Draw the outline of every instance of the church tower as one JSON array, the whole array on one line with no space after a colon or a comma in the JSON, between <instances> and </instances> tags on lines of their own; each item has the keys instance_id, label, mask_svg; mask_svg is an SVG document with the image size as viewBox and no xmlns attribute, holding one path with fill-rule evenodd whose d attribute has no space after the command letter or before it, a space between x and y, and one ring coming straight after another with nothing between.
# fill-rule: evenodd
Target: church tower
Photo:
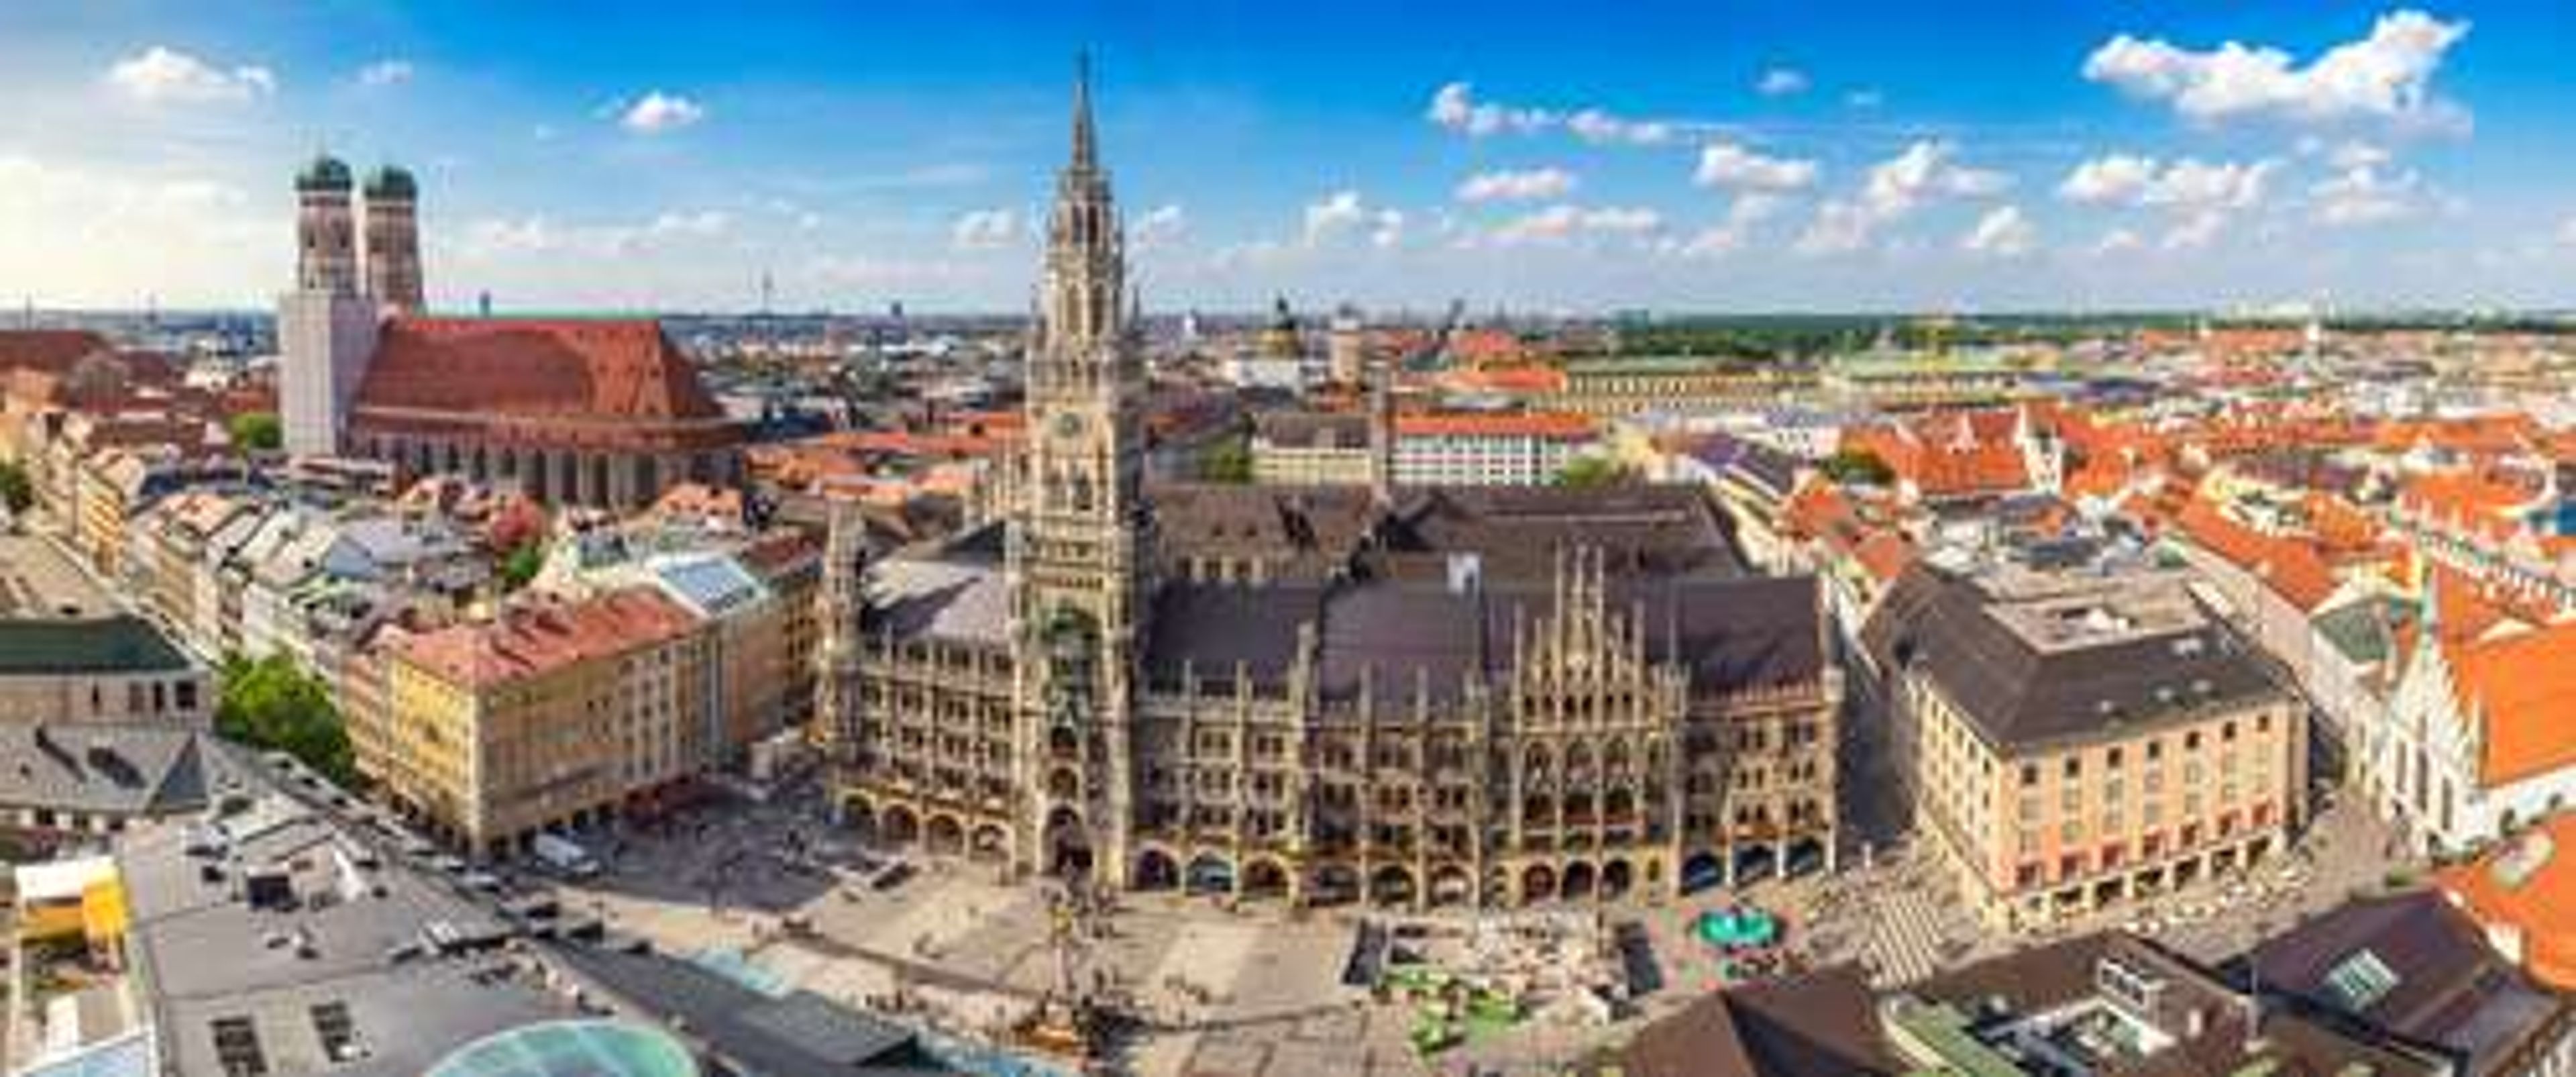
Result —
<instances>
[{"instance_id":1,"label":"church tower","mask_svg":"<svg viewBox=\"0 0 2576 1077\"><path fill-rule=\"evenodd\" d=\"M424 293L417 220L418 185L411 172L390 164L375 171L365 182L364 247L365 291L385 314L392 316L418 315L424 311Z\"/></svg>"},{"instance_id":2,"label":"church tower","mask_svg":"<svg viewBox=\"0 0 2576 1077\"><path fill-rule=\"evenodd\" d=\"M1032 336L1026 369L1027 438L1022 497L1010 534L1010 567L1022 650L1017 686L1022 725L1023 787L1031 798L1020 862L1046 872L1115 882L1126 862L1132 776L1128 740L1144 588L1145 515L1139 405L1145 375L1126 315L1122 225L1097 153L1086 60L1076 72L1069 162L1058 177L1044 263L1039 326Z\"/></svg>"},{"instance_id":3,"label":"church tower","mask_svg":"<svg viewBox=\"0 0 2576 1077\"><path fill-rule=\"evenodd\" d=\"M297 177L298 213L298 264L295 290L280 299L277 331L280 359L281 416L286 451L298 457L335 456L348 411L376 343L377 316L373 301L360 293L353 177L346 164L326 155L318 157Z\"/></svg>"}]
</instances>

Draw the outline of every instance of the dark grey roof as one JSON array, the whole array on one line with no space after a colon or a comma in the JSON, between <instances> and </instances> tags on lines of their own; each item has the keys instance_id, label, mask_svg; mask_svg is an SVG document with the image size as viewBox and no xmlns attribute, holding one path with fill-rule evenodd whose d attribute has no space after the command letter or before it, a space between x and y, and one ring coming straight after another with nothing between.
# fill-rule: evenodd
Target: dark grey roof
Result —
<instances>
[{"instance_id":1,"label":"dark grey roof","mask_svg":"<svg viewBox=\"0 0 2576 1077\"><path fill-rule=\"evenodd\" d=\"M1285 447L1307 449L1339 448L1344 449L1366 449L1370 442L1370 427L1367 415L1353 413L1267 411L1254 416L1255 435L1258 440Z\"/></svg>"},{"instance_id":2,"label":"dark grey roof","mask_svg":"<svg viewBox=\"0 0 2576 1077\"><path fill-rule=\"evenodd\" d=\"M928 638L967 646L1006 647L1009 643L1010 597L1006 575L998 567L971 560L936 558L895 558L871 566L869 583L870 605L869 634L885 633L901 639Z\"/></svg>"},{"instance_id":3,"label":"dark grey roof","mask_svg":"<svg viewBox=\"0 0 2576 1077\"><path fill-rule=\"evenodd\" d=\"M944 1074L956 1072L936 1062L908 1029L868 1013L841 1006L803 990L779 998L760 993L695 964L646 951L626 952L575 944L556 947L553 952L580 975L633 1006L667 1022L734 1073L804 1077L891 1077L898 1074Z\"/></svg>"},{"instance_id":4,"label":"dark grey roof","mask_svg":"<svg viewBox=\"0 0 2576 1077\"><path fill-rule=\"evenodd\" d=\"M1555 610L1552 584L1347 579L1328 586L1304 583L1167 585L1156 603L1148 660L1158 683L1176 683L1185 660L1202 681L1229 679L1239 661L1260 685L1277 684L1296 659L1300 626L1316 621L1319 657L1317 688L1327 698L1349 698L1367 680L1380 700L1424 692L1437 701L1459 698L1470 682L1493 683L1509 672L1517 622L1535 623ZM1723 579L1642 577L1611 581L1604 601L1616 614L1640 619L1650 659L1679 663L1689 671L1694 695L1719 695L1754 688L1811 683L1821 676L1825 660L1816 585L1812 577Z\"/></svg>"},{"instance_id":5,"label":"dark grey roof","mask_svg":"<svg viewBox=\"0 0 2576 1077\"><path fill-rule=\"evenodd\" d=\"M1715 992L1642 1029L1617 1056L1625 1072L1642 1077L1877 1077L1911 1071L1891 1051L1881 1030L1875 1001L1858 967L1845 965L1775 980L1756 982Z\"/></svg>"},{"instance_id":6,"label":"dark grey roof","mask_svg":"<svg viewBox=\"0 0 2576 1077\"><path fill-rule=\"evenodd\" d=\"M1317 619L1324 593L1323 585L1309 582L1284 581L1265 585L1178 582L1164 586L1154 601L1147 652L1149 673L1155 685L1179 686L1187 675L1205 684L1231 682L1239 667L1259 686L1280 685L1296 657L1300 627Z\"/></svg>"},{"instance_id":7,"label":"dark grey roof","mask_svg":"<svg viewBox=\"0 0 2576 1077\"><path fill-rule=\"evenodd\" d=\"M2089 645L2038 649L1994 616L1986 593L1969 580L1919 561L1892 587L1863 629L1863 643L1876 667L1890 677L1905 669L1920 669L1994 746L2034 746L2165 723L2284 696L2288 692L2271 664L2214 618L2187 632L2132 634Z\"/></svg>"},{"instance_id":8,"label":"dark grey roof","mask_svg":"<svg viewBox=\"0 0 2576 1077\"><path fill-rule=\"evenodd\" d=\"M202 826L162 827L131 834L116 848L133 920L127 943L151 1019L162 1031L164 1071L182 1077L216 1077L224 1072L214 1050L213 1021L249 1020L272 1072L416 1077L453 1050L493 1032L572 1014L562 1001L490 971L487 958L452 956L391 963L388 952L421 936L425 924L442 920L468 935L501 933L499 919L443 886L397 864L358 871L368 889L345 891L336 848L351 848L357 837L273 792L223 822L225 854L208 858L188 851L207 831ZM312 1010L330 1002L346 1006L367 1058L337 1066L328 1064ZM247 869L286 867L298 900L293 908L253 908L244 898L241 880ZM300 932L310 943L309 953L271 942Z\"/></svg>"},{"instance_id":9,"label":"dark grey roof","mask_svg":"<svg viewBox=\"0 0 2576 1077\"><path fill-rule=\"evenodd\" d=\"M185 728L91 723L49 723L28 725L0 723L0 805L108 816L162 816L200 810L206 805L208 783L199 733Z\"/></svg>"},{"instance_id":10,"label":"dark grey roof","mask_svg":"<svg viewBox=\"0 0 2576 1077\"><path fill-rule=\"evenodd\" d=\"M129 613L106 617L79 619L33 618L0 619L0 676L78 673L133 673L177 671L188 668L189 660L146 621Z\"/></svg>"},{"instance_id":11,"label":"dark grey roof","mask_svg":"<svg viewBox=\"0 0 2576 1077\"><path fill-rule=\"evenodd\" d=\"M2472 1077L2498 1072L2539 1034L2555 1032L2564 1003L2490 950L2478 926L2434 891L2351 901L2262 942L2238 964L2237 973L2254 972L2253 983L2265 992L2294 996L2324 1010L2341 1012L2391 1034L2442 1048L2460 1059ZM2393 984L2358 1008L2332 982L2339 967L2365 959L2395 978Z\"/></svg>"},{"instance_id":12,"label":"dark grey roof","mask_svg":"<svg viewBox=\"0 0 2576 1077\"><path fill-rule=\"evenodd\" d=\"M1691 456L1713 471L1740 479L1776 497L1784 497L1794 489L1800 460L1768 445L1725 432L1716 432L1705 437L1689 450Z\"/></svg>"},{"instance_id":13,"label":"dark grey roof","mask_svg":"<svg viewBox=\"0 0 2576 1077\"><path fill-rule=\"evenodd\" d=\"M1259 558L1270 564L1273 575L1297 575L1321 578L1340 573L1368 538L1379 516L1368 488L1350 486L1297 487L1175 483L1154 485L1149 491L1160 560L1179 576L1192 558Z\"/></svg>"},{"instance_id":14,"label":"dark grey roof","mask_svg":"<svg viewBox=\"0 0 2576 1077\"><path fill-rule=\"evenodd\" d=\"M1460 487L1401 491L1397 505L1380 527L1378 547L1367 557L1377 574L1440 578L1449 554L1475 554L1487 579L1534 581L1552 580L1560 551L1582 548L1598 552L1611 575L1738 576L1746 572L1718 510L1700 489L1676 485L1625 484L1594 488L1528 487Z\"/></svg>"}]
</instances>

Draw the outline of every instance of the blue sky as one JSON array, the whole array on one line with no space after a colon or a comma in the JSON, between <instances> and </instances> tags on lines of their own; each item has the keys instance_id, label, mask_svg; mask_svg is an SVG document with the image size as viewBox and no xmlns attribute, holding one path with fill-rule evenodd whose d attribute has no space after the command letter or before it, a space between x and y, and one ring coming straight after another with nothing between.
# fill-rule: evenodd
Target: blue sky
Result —
<instances>
[{"instance_id":1,"label":"blue sky","mask_svg":"<svg viewBox=\"0 0 2576 1077\"><path fill-rule=\"evenodd\" d=\"M461 306L486 289L504 309L749 307L768 273L783 307L1001 309L1025 304L1049 172L1062 156L1069 56L1087 45L1098 57L1104 143L1126 208L1149 306L1242 307L1282 292L1303 304L1709 309L2001 309L2262 304L2568 306L2576 271L2576 81L2562 75L2576 14L2554 0L2379 4L2302 0L1998 0L1597 4L743 2L678 6L575 2L11 0L0 16L0 297L70 305L261 305L289 276L292 171L324 145L360 165L397 160L422 174L432 303Z\"/></svg>"}]
</instances>

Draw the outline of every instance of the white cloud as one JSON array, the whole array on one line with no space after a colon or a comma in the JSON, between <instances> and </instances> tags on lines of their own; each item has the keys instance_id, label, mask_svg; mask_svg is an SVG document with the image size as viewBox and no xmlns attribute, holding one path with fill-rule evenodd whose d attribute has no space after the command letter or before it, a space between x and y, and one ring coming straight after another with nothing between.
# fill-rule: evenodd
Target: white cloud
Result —
<instances>
[{"instance_id":1,"label":"white cloud","mask_svg":"<svg viewBox=\"0 0 2576 1077\"><path fill-rule=\"evenodd\" d=\"M2211 162L2186 157L2168 163L2138 154L2110 154L2080 163L2058 187L2058 196L2070 202L2089 205L2161 210L2166 213L2172 226L2160 243L2167 250L2199 249L2213 242L2235 215L2259 206L2266 198L2269 180L2279 169L2279 161Z\"/></svg>"},{"instance_id":2,"label":"white cloud","mask_svg":"<svg viewBox=\"0 0 2576 1077\"><path fill-rule=\"evenodd\" d=\"M1435 94L1425 113L1426 119L1442 128L1474 137L1483 137L1500 133L1533 134L1562 129L1589 143L1600 144L1663 145L1673 141L1680 132L1671 121L1634 119L1597 108L1585 108L1570 112L1476 100L1471 84L1461 81L1444 84Z\"/></svg>"},{"instance_id":3,"label":"white cloud","mask_svg":"<svg viewBox=\"0 0 2576 1077\"><path fill-rule=\"evenodd\" d=\"M477 261L496 261L531 255L574 255L615 258L697 244L732 234L735 222L731 214L717 210L665 211L641 223L563 224L543 214L514 218L481 218L467 224L459 253Z\"/></svg>"},{"instance_id":4,"label":"white cloud","mask_svg":"<svg viewBox=\"0 0 2576 1077\"><path fill-rule=\"evenodd\" d=\"M711 238L725 234L731 230L732 216L722 211L706 210L694 212L665 212L655 217L644 230L648 236L659 238Z\"/></svg>"},{"instance_id":5,"label":"white cloud","mask_svg":"<svg viewBox=\"0 0 2576 1077\"><path fill-rule=\"evenodd\" d=\"M1764 97L1778 97L1791 96L1803 93L1811 88L1811 80L1802 70L1786 67L1775 67L1763 72L1756 84L1756 91Z\"/></svg>"},{"instance_id":6,"label":"white cloud","mask_svg":"<svg viewBox=\"0 0 2576 1077\"><path fill-rule=\"evenodd\" d=\"M1693 180L1701 186L1738 190L1781 192L1805 189L1815 182L1820 171L1815 161L1771 157L1735 144L1720 142L1703 147Z\"/></svg>"},{"instance_id":7,"label":"white cloud","mask_svg":"<svg viewBox=\"0 0 2576 1077\"><path fill-rule=\"evenodd\" d=\"M2235 210L2248 208L2262 201L2269 177L2276 171L2279 162L2268 160L2251 163L2207 162L2187 157L2165 164L2152 157L2128 154L2112 154L2081 162L2058 187L2060 197L2080 204Z\"/></svg>"},{"instance_id":8,"label":"white cloud","mask_svg":"<svg viewBox=\"0 0 2576 1077\"><path fill-rule=\"evenodd\" d=\"M106 75L107 84L129 98L146 104L235 102L270 96L277 90L274 73L266 67L249 65L223 68L184 52L157 45L113 64Z\"/></svg>"},{"instance_id":9,"label":"white cloud","mask_svg":"<svg viewBox=\"0 0 2576 1077\"><path fill-rule=\"evenodd\" d=\"M1844 98L1844 102L1847 107L1859 110L1875 110L1885 105L1885 96L1882 91L1875 89L1857 89L1847 93Z\"/></svg>"},{"instance_id":10,"label":"white cloud","mask_svg":"<svg viewBox=\"0 0 2576 1077\"><path fill-rule=\"evenodd\" d=\"M409 82L415 74L414 65L406 60L395 58L371 63L360 69L357 75L357 82L363 87L374 89L386 88Z\"/></svg>"},{"instance_id":11,"label":"white cloud","mask_svg":"<svg viewBox=\"0 0 2576 1077\"><path fill-rule=\"evenodd\" d=\"M1557 115L1542 110L1513 108L1473 100L1471 84L1461 81L1446 84L1436 92L1426 114L1427 118L1441 127L1479 137L1510 130L1524 134L1542 130L1559 122Z\"/></svg>"},{"instance_id":12,"label":"white cloud","mask_svg":"<svg viewBox=\"0 0 2576 1077\"><path fill-rule=\"evenodd\" d=\"M1461 202L1516 201L1562 198L1577 189L1578 178L1562 168L1546 167L1522 171L1500 170L1475 174L1462 181L1455 191L1455 197Z\"/></svg>"},{"instance_id":13,"label":"white cloud","mask_svg":"<svg viewBox=\"0 0 2576 1077\"><path fill-rule=\"evenodd\" d=\"M2372 119L2398 121L2409 126L2460 127L2468 120L2464 109L2433 94L2430 84L2450 48L2470 31L2467 21L2446 22L2417 9L2400 9L2381 16L2366 39L2335 46L2303 68L2285 50L2228 42L2208 51L2192 51L2161 40L2119 35L2093 52L2083 68L2085 77L2143 99L2169 103L2181 116L2204 123L2246 117L2270 117L2302 122Z\"/></svg>"},{"instance_id":14,"label":"white cloud","mask_svg":"<svg viewBox=\"0 0 2576 1077\"><path fill-rule=\"evenodd\" d=\"M2058 196L2070 202L2089 205L2158 210L2165 213L2171 226L2158 245L2168 250L2192 250L2208 247L2237 215L2261 205L2281 162L2269 159L2250 163L2205 161L2186 157L2168 163L2138 154L2110 154L2080 163L2058 187Z\"/></svg>"},{"instance_id":15,"label":"white cloud","mask_svg":"<svg viewBox=\"0 0 2576 1077\"><path fill-rule=\"evenodd\" d=\"M1394 248L1402 242L1405 216L1395 209L1369 206L1357 190L1343 189L1331 193L1322 201L1309 204L1304 210L1303 237L1306 247L1320 246L1354 234L1364 234L1369 245L1382 249Z\"/></svg>"},{"instance_id":16,"label":"white cloud","mask_svg":"<svg viewBox=\"0 0 2576 1077\"><path fill-rule=\"evenodd\" d=\"M1587 207L1566 203L1559 203L1501 224L1492 231L1490 239L1497 245L1561 244L1585 236L1643 236L1660 230L1664 224L1659 213L1644 207Z\"/></svg>"},{"instance_id":17,"label":"white cloud","mask_svg":"<svg viewBox=\"0 0 2576 1077\"><path fill-rule=\"evenodd\" d=\"M136 308L155 296L165 305L229 305L253 303L287 278L293 243L282 237L268 198L254 198L237 186L198 174L149 175L83 164L44 160L0 149L0 257L0 281L8 281L13 304L22 295L44 305Z\"/></svg>"},{"instance_id":18,"label":"white cloud","mask_svg":"<svg viewBox=\"0 0 2576 1077\"><path fill-rule=\"evenodd\" d=\"M2145 241L2136 231L2126 228L2114 228L2103 235L2093 248L2093 252L2096 256L2135 252L2144 249Z\"/></svg>"},{"instance_id":19,"label":"white cloud","mask_svg":"<svg viewBox=\"0 0 2576 1077\"><path fill-rule=\"evenodd\" d=\"M702 121L706 114L705 107L688 98L653 90L636 99L619 113L619 124L627 130L636 134L653 135L679 130Z\"/></svg>"},{"instance_id":20,"label":"white cloud","mask_svg":"<svg viewBox=\"0 0 2576 1077\"><path fill-rule=\"evenodd\" d=\"M2576 216L2570 216L2561 223L2556 233L2558 241L2563 245L2576 247Z\"/></svg>"},{"instance_id":21,"label":"white cloud","mask_svg":"<svg viewBox=\"0 0 2576 1077\"><path fill-rule=\"evenodd\" d=\"M1724 221L1704 229L1677 244L1672 251L1689 258L1715 258L1724 256L1742 248L1756 225L1775 216L1788 203L1778 195L1755 192L1748 192L1737 196Z\"/></svg>"},{"instance_id":22,"label":"white cloud","mask_svg":"<svg viewBox=\"0 0 2576 1077\"><path fill-rule=\"evenodd\" d=\"M1639 120L1618 116L1597 108L1588 108L1573 113L1566 121L1567 128L1584 141L1595 144L1629 144L1643 146L1656 146L1670 143L1676 135L1675 125L1667 121Z\"/></svg>"},{"instance_id":23,"label":"white cloud","mask_svg":"<svg viewBox=\"0 0 2576 1077\"><path fill-rule=\"evenodd\" d=\"M2036 230L2018 206L2007 205L1992 209L1982 216L1960 242L1961 249L1971 254L2001 258L2017 258L2030 252L2036 245Z\"/></svg>"},{"instance_id":24,"label":"white cloud","mask_svg":"<svg viewBox=\"0 0 2576 1077\"><path fill-rule=\"evenodd\" d=\"M1909 145L1905 151L1873 167L1861 189L1851 196L1829 199L1818 208L1817 216L1794 246L1799 253L1814 256L1847 253L1869 246L1879 229L1905 218L1926 203L1945 198L1985 198L2000 194L2012 186L2011 177L2001 172L1963 167L1954 163L1955 148L1945 141L1923 140Z\"/></svg>"},{"instance_id":25,"label":"white cloud","mask_svg":"<svg viewBox=\"0 0 2576 1077\"><path fill-rule=\"evenodd\" d=\"M1018 214L1008 209L988 209L968 212L958 217L951 227L951 243L956 249L978 251L998 249L1010 245L1021 236L1021 222Z\"/></svg>"},{"instance_id":26,"label":"white cloud","mask_svg":"<svg viewBox=\"0 0 2576 1077\"><path fill-rule=\"evenodd\" d=\"M2309 187L2312 219L2327 226L2344 227L2384 223L2414 216L2424 208L2419 198L2423 185L2421 175L2411 170L2392 173L2375 164L2356 164Z\"/></svg>"},{"instance_id":27,"label":"white cloud","mask_svg":"<svg viewBox=\"0 0 2576 1077\"><path fill-rule=\"evenodd\" d=\"M1188 220L1184 210L1179 204L1165 204L1153 208L1137 219L1131 231L1131 239L1139 250L1155 249L1176 242L1187 232Z\"/></svg>"}]
</instances>

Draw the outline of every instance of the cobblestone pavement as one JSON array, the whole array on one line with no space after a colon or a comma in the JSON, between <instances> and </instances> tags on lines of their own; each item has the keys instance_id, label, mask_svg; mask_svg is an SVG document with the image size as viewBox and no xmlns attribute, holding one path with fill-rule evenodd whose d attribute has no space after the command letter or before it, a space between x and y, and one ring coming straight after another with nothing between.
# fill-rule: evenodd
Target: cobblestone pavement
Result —
<instances>
[{"instance_id":1,"label":"cobblestone pavement","mask_svg":"<svg viewBox=\"0 0 2576 1077\"><path fill-rule=\"evenodd\" d=\"M1338 981L1358 921L1351 912L1226 911L1207 899L1153 896L1122 899L1089 947L1093 969L1129 999L1145 1027L1122 1060L1124 1071L1155 1077L1287 1077L1300 1074L1547 1073L1724 984L1720 961L1689 930L1698 912L1743 901L1783 915L1795 959L1810 966L1861 960L1881 986L1906 984L1961 963L2069 931L2137 923L2188 954L2212 960L2382 880L2386 835L2363 813L2338 807L2321 815L2300 847L2232 894L2225 884L2177 895L2148 916L2109 917L2042 935L1985 937L1916 853L1897 847L1826 876L1756 882L1734 892L1604 910L1611 922L1637 922L1650 938L1663 984L1627 1018L1605 1027L1531 1022L1424 1063L1406 1044L1412 1008L1375 1002ZM846 844L811 810L722 807L700 811L663 829L594 843L614 852L612 872L592 885L568 889L567 898L673 951L733 950L784 983L873 1008L903 1007L936 1029L993 1037L1055 981L1045 900L1037 886L1000 879L989 864L933 863L904 883L881 891L789 864L809 858L833 865ZM2271 877L2296 864L2302 886Z\"/></svg>"}]
</instances>

